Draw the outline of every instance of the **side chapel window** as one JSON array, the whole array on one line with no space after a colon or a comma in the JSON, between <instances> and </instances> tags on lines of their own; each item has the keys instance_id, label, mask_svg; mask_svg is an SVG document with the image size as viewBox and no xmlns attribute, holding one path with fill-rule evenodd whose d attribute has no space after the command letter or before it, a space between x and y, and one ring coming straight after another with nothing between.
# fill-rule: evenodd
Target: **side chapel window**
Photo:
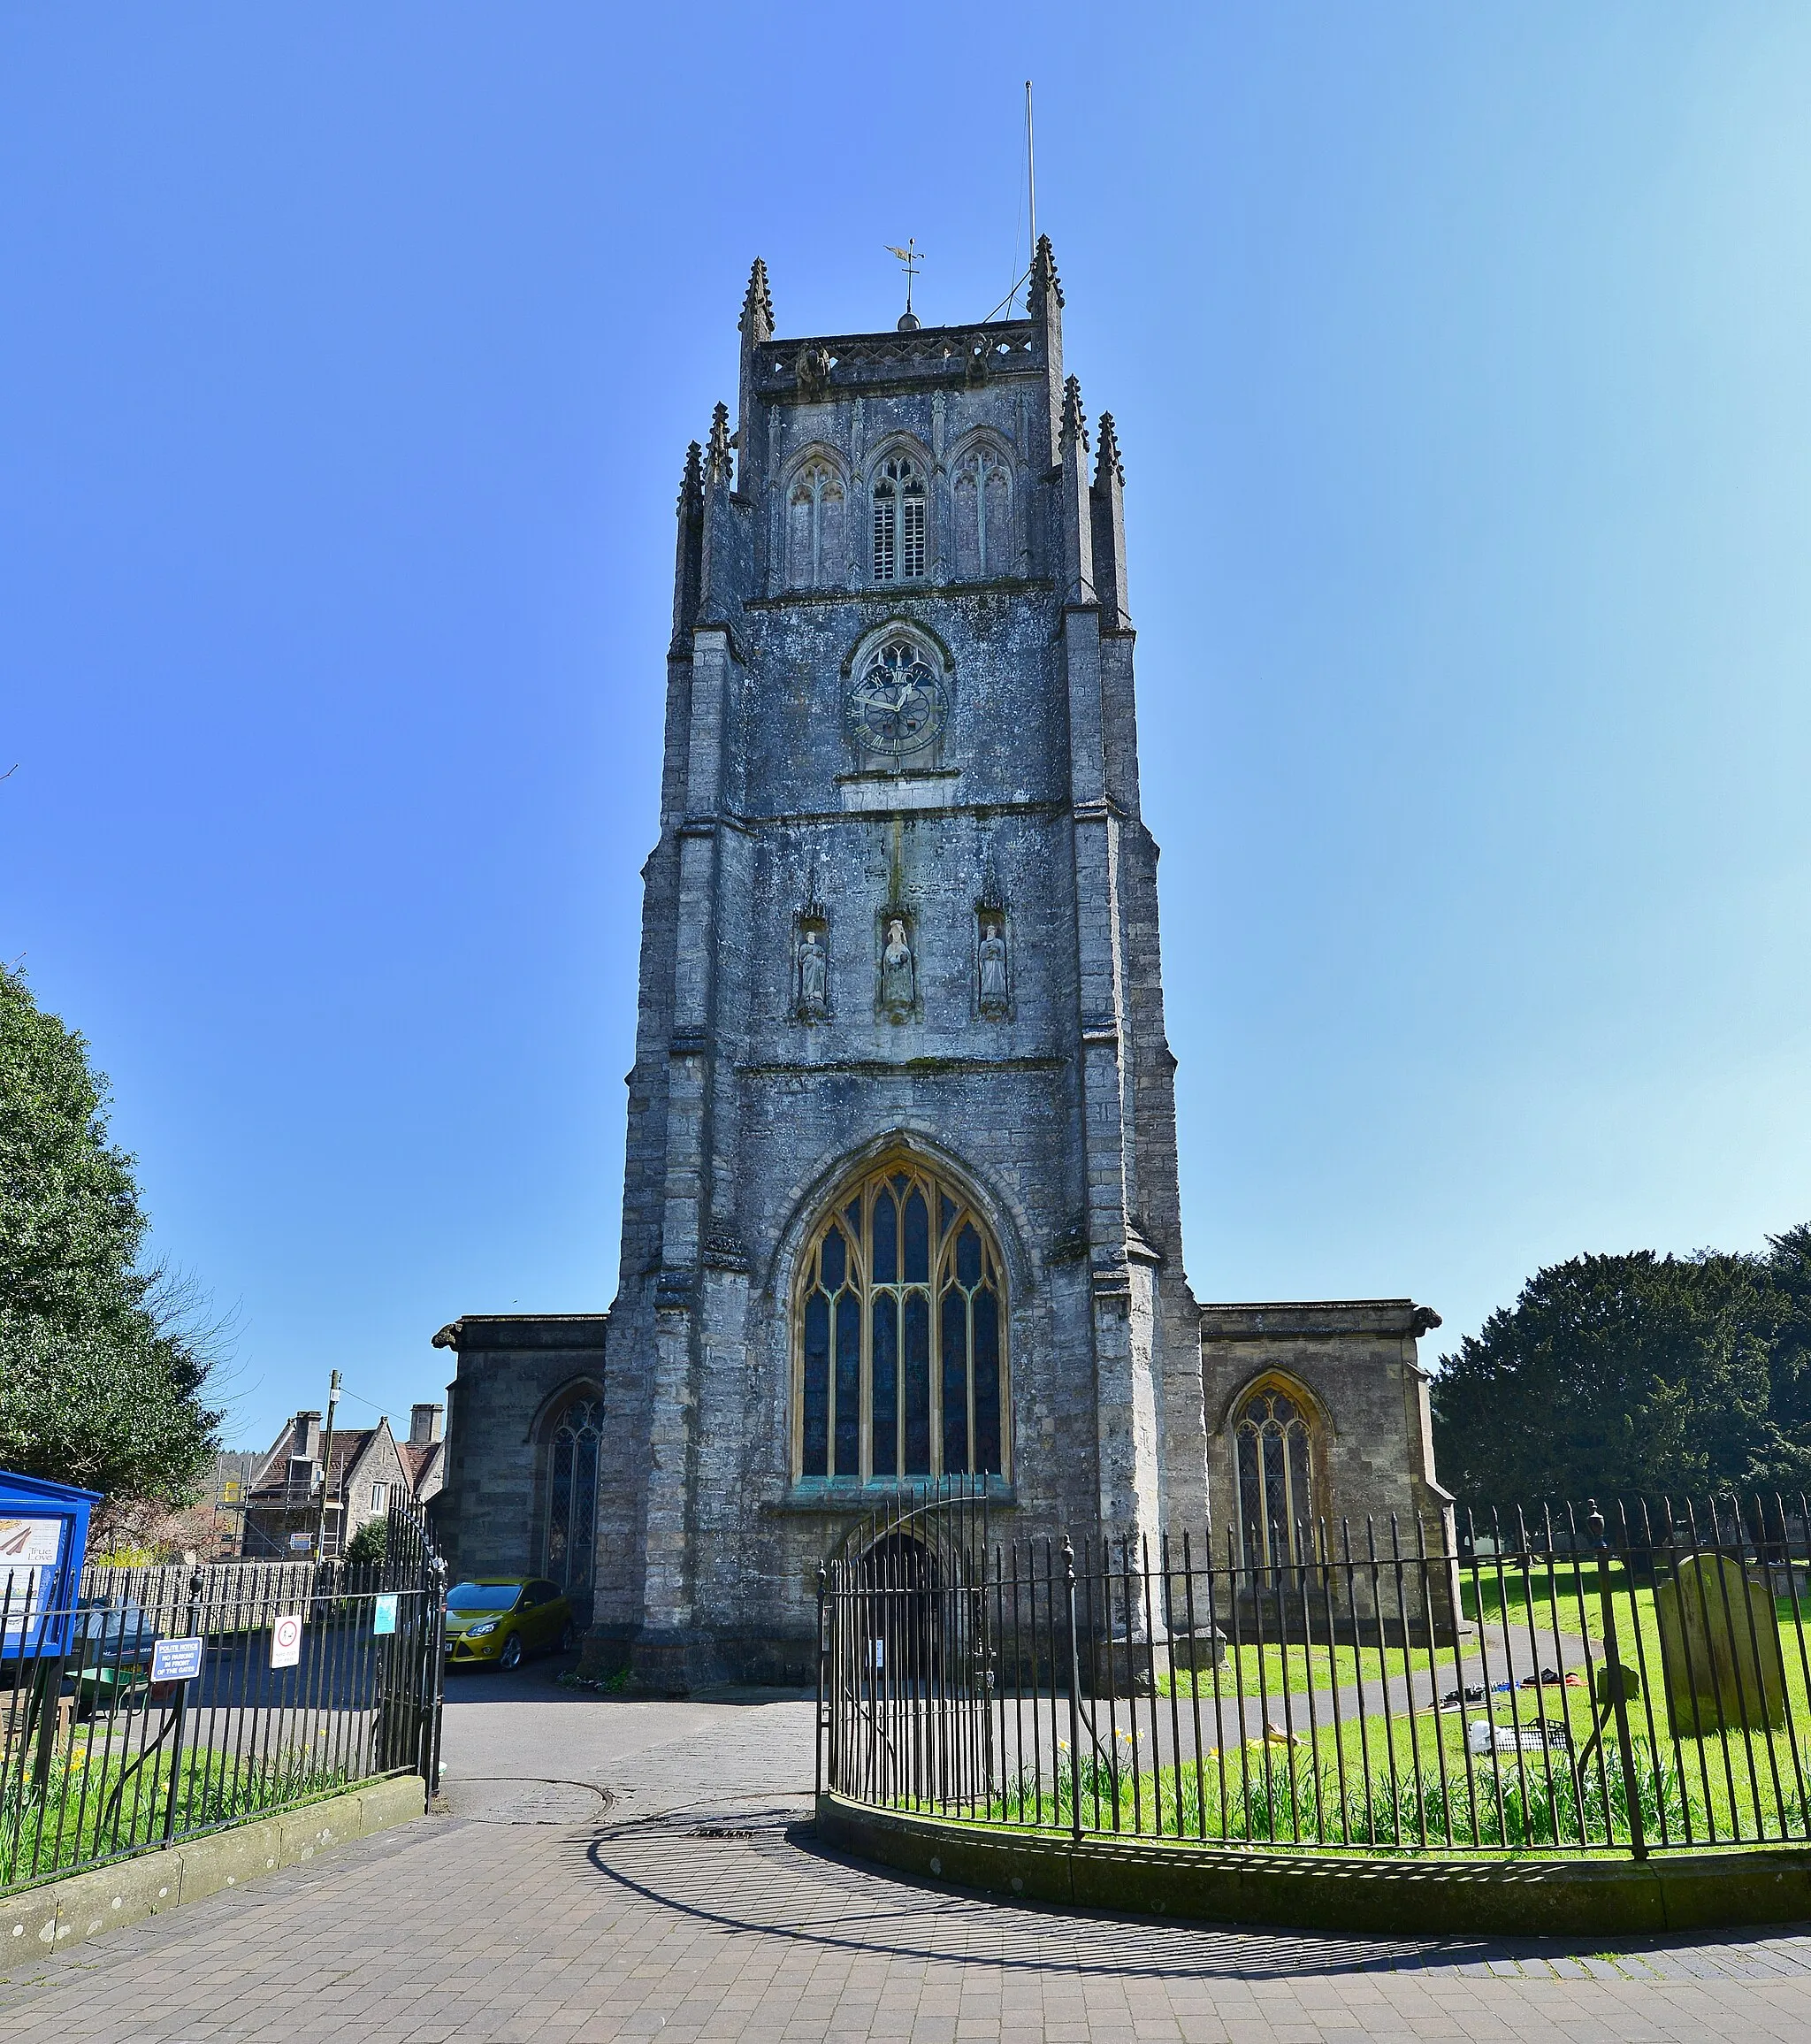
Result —
<instances>
[{"instance_id":1,"label":"side chapel window","mask_svg":"<svg viewBox=\"0 0 1811 2044\"><path fill-rule=\"evenodd\" d=\"M808 588L834 586L846 575L844 517L844 494L842 479L828 462L814 460L806 463L794 479L788 498L787 578L790 587Z\"/></svg>"},{"instance_id":2,"label":"side chapel window","mask_svg":"<svg viewBox=\"0 0 1811 2044\"><path fill-rule=\"evenodd\" d=\"M804 1478L888 1481L954 1474L1004 1473L1008 1394L1004 1267L990 1232L959 1192L921 1167L895 1164L873 1174L821 1222L805 1254L794 1315L799 1383L797 1474Z\"/></svg>"},{"instance_id":3,"label":"side chapel window","mask_svg":"<svg viewBox=\"0 0 1811 2044\"><path fill-rule=\"evenodd\" d=\"M600 1401L588 1391L569 1401L554 1417L546 1433L546 1518L544 1532L545 1573L574 1597L589 1595L592 1585L595 1543L599 1452L601 1428Z\"/></svg>"},{"instance_id":4,"label":"side chapel window","mask_svg":"<svg viewBox=\"0 0 1811 2044\"><path fill-rule=\"evenodd\" d=\"M1261 1581L1274 1583L1282 1571L1312 1565L1315 1556L1314 1445L1304 1405L1275 1382L1260 1384L1245 1400L1234 1420L1234 1442L1243 1566Z\"/></svg>"},{"instance_id":5,"label":"side chapel window","mask_svg":"<svg viewBox=\"0 0 1811 2044\"><path fill-rule=\"evenodd\" d=\"M927 498L924 482L914 462L901 455L883 462L875 478L873 494L873 578L876 583L923 578L926 572Z\"/></svg>"},{"instance_id":6,"label":"side chapel window","mask_svg":"<svg viewBox=\"0 0 1811 2044\"><path fill-rule=\"evenodd\" d=\"M982 443L971 451L955 468L952 483L956 573L961 580L984 579L1010 573L1014 559L1010 464L996 449Z\"/></svg>"}]
</instances>

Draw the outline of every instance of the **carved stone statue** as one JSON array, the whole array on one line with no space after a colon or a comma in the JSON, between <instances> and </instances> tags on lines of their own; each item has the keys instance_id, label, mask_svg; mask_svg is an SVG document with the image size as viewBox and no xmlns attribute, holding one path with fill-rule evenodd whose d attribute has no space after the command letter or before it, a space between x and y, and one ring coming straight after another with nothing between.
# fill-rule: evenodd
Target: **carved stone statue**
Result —
<instances>
[{"instance_id":1,"label":"carved stone statue","mask_svg":"<svg viewBox=\"0 0 1811 2044\"><path fill-rule=\"evenodd\" d=\"M821 1017L827 1013L827 956L816 929L806 928L799 941L797 962L799 1012L806 1017Z\"/></svg>"},{"instance_id":2,"label":"carved stone statue","mask_svg":"<svg viewBox=\"0 0 1811 2044\"><path fill-rule=\"evenodd\" d=\"M889 920L881 964L881 1003L898 1019L913 1008L915 994L914 961L904 920L897 916Z\"/></svg>"},{"instance_id":3,"label":"carved stone statue","mask_svg":"<svg viewBox=\"0 0 1811 2044\"><path fill-rule=\"evenodd\" d=\"M979 949L980 1004L984 1013L1005 1013L1008 1004L1007 949L1001 924L992 923L983 926L982 939Z\"/></svg>"}]
</instances>

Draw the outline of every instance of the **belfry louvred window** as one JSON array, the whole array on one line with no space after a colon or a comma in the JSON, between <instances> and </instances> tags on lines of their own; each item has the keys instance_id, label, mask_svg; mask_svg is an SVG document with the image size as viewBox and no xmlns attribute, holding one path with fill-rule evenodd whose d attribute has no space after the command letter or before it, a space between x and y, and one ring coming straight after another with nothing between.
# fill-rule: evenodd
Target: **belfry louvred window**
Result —
<instances>
[{"instance_id":1,"label":"belfry louvred window","mask_svg":"<svg viewBox=\"0 0 1811 2044\"><path fill-rule=\"evenodd\" d=\"M926 574L927 498L923 479L915 463L903 455L883 462L875 479L873 497L873 579L877 583L922 578Z\"/></svg>"},{"instance_id":2,"label":"belfry louvred window","mask_svg":"<svg viewBox=\"0 0 1811 2044\"><path fill-rule=\"evenodd\" d=\"M1005 1474L1006 1466L1008 1397L1004 1269L990 1232L960 1193L920 1166L893 1164L846 1191L809 1238L794 1311L798 1393L795 1409L795 1474L804 1479L890 1482L967 1474Z\"/></svg>"}]
</instances>

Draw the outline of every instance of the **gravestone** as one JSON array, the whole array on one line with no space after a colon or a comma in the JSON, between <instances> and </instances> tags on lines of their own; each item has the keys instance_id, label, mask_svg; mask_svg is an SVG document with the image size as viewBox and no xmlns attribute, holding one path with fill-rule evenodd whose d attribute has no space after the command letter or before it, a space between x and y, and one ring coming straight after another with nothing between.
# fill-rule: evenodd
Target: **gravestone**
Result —
<instances>
[{"instance_id":1,"label":"gravestone","mask_svg":"<svg viewBox=\"0 0 1811 2044\"><path fill-rule=\"evenodd\" d=\"M1785 1721L1784 1667L1775 1604L1767 1585L1751 1578L1738 1560L1717 1553L1693 1553L1679 1559L1672 1579L1656 1585L1655 1602L1669 1706L1676 1736L1702 1736L1726 1727L1783 1727Z\"/></svg>"}]
</instances>

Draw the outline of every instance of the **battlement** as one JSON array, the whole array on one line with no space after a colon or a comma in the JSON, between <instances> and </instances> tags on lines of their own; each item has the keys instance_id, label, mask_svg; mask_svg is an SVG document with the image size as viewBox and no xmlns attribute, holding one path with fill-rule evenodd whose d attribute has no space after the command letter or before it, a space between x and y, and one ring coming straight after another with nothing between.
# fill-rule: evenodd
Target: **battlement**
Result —
<instances>
[{"instance_id":1,"label":"battlement","mask_svg":"<svg viewBox=\"0 0 1811 2044\"><path fill-rule=\"evenodd\" d=\"M1042 376L1047 365L1042 326L1030 319L914 328L891 332L765 341L755 352L754 389L764 397L821 402L855 391L871 392L921 385L967 386L1009 376Z\"/></svg>"}]
</instances>

